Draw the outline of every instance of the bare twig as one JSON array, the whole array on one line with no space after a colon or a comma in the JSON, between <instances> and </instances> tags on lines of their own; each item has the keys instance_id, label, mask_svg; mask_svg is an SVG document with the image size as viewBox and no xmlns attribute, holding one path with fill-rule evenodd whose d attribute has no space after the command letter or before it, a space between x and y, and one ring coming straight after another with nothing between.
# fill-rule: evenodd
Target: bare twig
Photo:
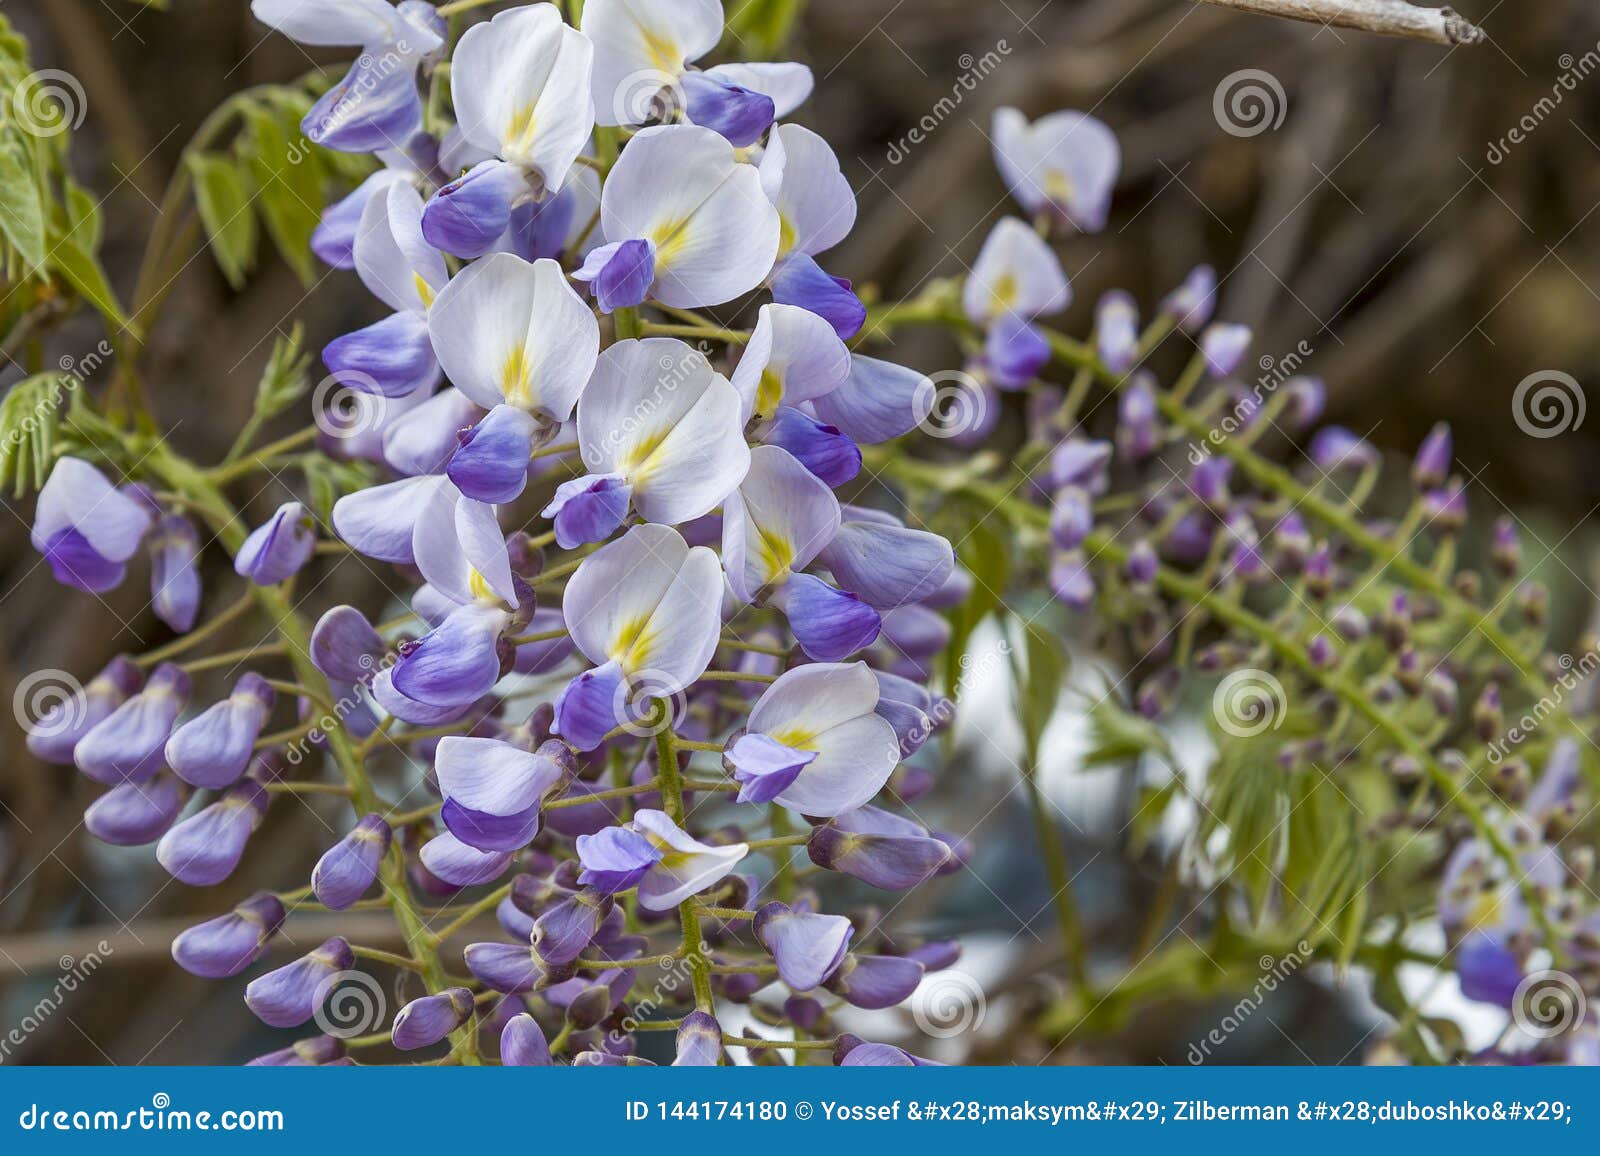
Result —
<instances>
[{"instance_id":1,"label":"bare twig","mask_svg":"<svg viewBox=\"0 0 1600 1156\"><path fill-rule=\"evenodd\" d=\"M1450 46L1475 44L1485 40L1484 32L1450 8L1425 8L1399 0L1198 0L1205 3L1267 15L1426 41Z\"/></svg>"}]
</instances>

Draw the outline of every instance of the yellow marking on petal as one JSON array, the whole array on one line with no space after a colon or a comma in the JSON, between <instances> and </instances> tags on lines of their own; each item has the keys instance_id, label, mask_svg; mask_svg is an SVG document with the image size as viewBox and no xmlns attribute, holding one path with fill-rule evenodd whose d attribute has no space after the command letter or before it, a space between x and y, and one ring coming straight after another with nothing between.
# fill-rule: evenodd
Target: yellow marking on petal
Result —
<instances>
[{"instance_id":1,"label":"yellow marking on petal","mask_svg":"<svg viewBox=\"0 0 1600 1156\"><path fill-rule=\"evenodd\" d=\"M646 434L616 459L616 470L625 475L632 484L639 485L647 480L653 469L650 460L676 427L664 426Z\"/></svg>"},{"instance_id":2,"label":"yellow marking on petal","mask_svg":"<svg viewBox=\"0 0 1600 1156\"><path fill-rule=\"evenodd\" d=\"M1071 204L1074 196L1074 187L1067 174L1059 170L1048 170L1041 185L1048 199L1058 205L1066 206Z\"/></svg>"},{"instance_id":3,"label":"yellow marking on petal","mask_svg":"<svg viewBox=\"0 0 1600 1156\"><path fill-rule=\"evenodd\" d=\"M435 297L435 292L430 284L418 273L413 273L414 285L424 309L431 308Z\"/></svg>"},{"instance_id":4,"label":"yellow marking on petal","mask_svg":"<svg viewBox=\"0 0 1600 1156\"><path fill-rule=\"evenodd\" d=\"M780 214L780 242L778 256L780 260L794 249L798 239L797 230L793 223L786 215Z\"/></svg>"},{"instance_id":5,"label":"yellow marking on petal","mask_svg":"<svg viewBox=\"0 0 1600 1156\"><path fill-rule=\"evenodd\" d=\"M620 625L612 643L610 657L619 662L625 670L633 669L636 663L648 656L656 641L656 633L651 628L651 617L639 616Z\"/></svg>"},{"instance_id":6,"label":"yellow marking on petal","mask_svg":"<svg viewBox=\"0 0 1600 1156\"><path fill-rule=\"evenodd\" d=\"M757 526L756 552L759 563L768 582L774 582L787 576L795 557L794 544L786 537Z\"/></svg>"},{"instance_id":7,"label":"yellow marking on petal","mask_svg":"<svg viewBox=\"0 0 1600 1156\"><path fill-rule=\"evenodd\" d=\"M684 61L684 53L681 47L669 36L661 34L640 24L640 32L646 52L654 66L663 72L676 76L681 71Z\"/></svg>"},{"instance_id":8,"label":"yellow marking on petal","mask_svg":"<svg viewBox=\"0 0 1600 1156\"><path fill-rule=\"evenodd\" d=\"M999 314L1011 312L1016 301L1019 289L1015 275L1008 271L995 280L990 290L991 307L994 313Z\"/></svg>"},{"instance_id":9,"label":"yellow marking on petal","mask_svg":"<svg viewBox=\"0 0 1600 1156\"><path fill-rule=\"evenodd\" d=\"M1468 929L1474 929L1497 923L1502 916L1503 893L1498 889L1482 893L1468 911L1467 922Z\"/></svg>"},{"instance_id":10,"label":"yellow marking on petal","mask_svg":"<svg viewBox=\"0 0 1600 1156\"><path fill-rule=\"evenodd\" d=\"M469 568L468 587L471 594L478 602L495 603L500 601L499 597L490 587L485 577L475 568Z\"/></svg>"},{"instance_id":11,"label":"yellow marking on petal","mask_svg":"<svg viewBox=\"0 0 1600 1156\"><path fill-rule=\"evenodd\" d=\"M647 238L654 247L654 256L657 275L677 257L688 244L688 228L692 219L692 215L663 222L651 230Z\"/></svg>"},{"instance_id":12,"label":"yellow marking on petal","mask_svg":"<svg viewBox=\"0 0 1600 1156\"><path fill-rule=\"evenodd\" d=\"M763 369L757 388L754 408L757 415L763 419L771 416L782 401L785 391L784 381L772 368Z\"/></svg>"},{"instance_id":13,"label":"yellow marking on petal","mask_svg":"<svg viewBox=\"0 0 1600 1156\"><path fill-rule=\"evenodd\" d=\"M535 104L530 103L515 110L507 126L504 151L510 153L526 153L532 150L537 127Z\"/></svg>"},{"instance_id":14,"label":"yellow marking on petal","mask_svg":"<svg viewBox=\"0 0 1600 1156\"><path fill-rule=\"evenodd\" d=\"M501 392L508 402L529 405L533 400L532 366L529 361L527 348L519 344L508 353L502 362L499 375Z\"/></svg>"},{"instance_id":15,"label":"yellow marking on petal","mask_svg":"<svg viewBox=\"0 0 1600 1156\"><path fill-rule=\"evenodd\" d=\"M793 750L816 753L815 742L818 736L815 732L795 725L766 732L767 737L773 741Z\"/></svg>"}]
</instances>

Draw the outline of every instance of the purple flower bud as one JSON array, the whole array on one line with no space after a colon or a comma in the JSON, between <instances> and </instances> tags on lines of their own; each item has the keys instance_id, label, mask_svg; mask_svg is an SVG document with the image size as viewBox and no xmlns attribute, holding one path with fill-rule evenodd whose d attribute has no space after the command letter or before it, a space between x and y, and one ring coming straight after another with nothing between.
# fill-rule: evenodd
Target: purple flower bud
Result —
<instances>
[{"instance_id":1,"label":"purple flower bud","mask_svg":"<svg viewBox=\"0 0 1600 1156\"><path fill-rule=\"evenodd\" d=\"M18 706L26 706L28 715L37 717L28 728L26 747L36 757L53 764L72 765L78 742L140 689L143 677L137 665L125 656L117 655L79 693L74 684L59 688L47 683L34 685L26 704L19 689Z\"/></svg>"},{"instance_id":2,"label":"purple flower bud","mask_svg":"<svg viewBox=\"0 0 1600 1156\"><path fill-rule=\"evenodd\" d=\"M915 960L923 965L926 971L931 972L942 970L953 966L961 957L961 946L956 940L943 940L924 943L904 953L906 958Z\"/></svg>"},{"instance_id":3,"label":"purple flower bud","mask_svg":"<svg viewBox=\"0 0 1600 1156\"><path fill-rule=\"evenodd\" d=\"M1285 414L1285 423L1291 428L1297 430L1309 429L1321 420L1326 407L1326 387L1321 378L1300 376L1291 378L1282 386L1287 392L1290 402Z\"/></svg>"},{"instance_id":4,"label":"purple flower bud","mask_svg":"<svg viewBox=\"0 0 1600 1156\"><path fill-rule=\"evenodd\" d=\"M1488 683L1474 705L1473 716L1475 733L1481 741L1486 743L1494 741L1504 732L1504 720L1500 688L1494 683Z\"/></svg>"},{"instance_id":5,"label":"purple flower bud","mask_svg":"<svg viewBox=\"0 0 1600 1156\"><path fill-rule=\"evenodd\" d=\"M565 965L575 961L594 939L605 919L612 912L614 904L609 894L601 894L588 890L580 890L547 909L534 921L530 936L534 954L547 968ZM586 836L581 838L594 839L600 836Z\"/></svg>"},{"instance_id":6,"label":"purple flower bud","mask_svg":"<svg viewBox=\"0 0 1600 1156\"><path fill-rule=\"evenodd\" d=\"M1413 484L1420 490L1432 490L1443 486L1448 478L1453 461L1453 443L1449 425L1442 422L1435 425L1422 443L1413 462L1412 473Z\"/></svg>"},{"instance_id":7,"label":"purple flower bud","mask_svg":"<svg viewBox=\"0 0 1600 1156\"><path fill-rule=\"evenodd\" d=\"M141 781L153 775L161 766L164 748L175 721L185 704L191 689L188 675L175 664L163 663L152 673L143 690L129 698L79 739L73 750L75 764L88 778L111 785L122 781Z\"/></svg>"},{"instance_id":8,"label":"purple flower bud","mask_svg":"<svg viewBox=\"0 0 1600 1156\"><path fill-rule=\"evenodd\" d=\"M478 163L456 179L442 186L426 204L422 215L421 230L428 243L434 247L463 258L478 257L488 252L505 232L511 220L514 207L529 194L528 180L521 169L498 159L490 159Z\"/></svg>"},{"instance_id":9,"label":"purple flower bud","mask_svg":"<svg viewBox=\"0 0 1600 1156\"><path fill-rule=\"evenodd\" d=\"M1424 496L1423 506L1428 526L1443 534L1457 534L1464 527L1467 517L1467 502L1463 484L1457 480L1444 488L1428 491Z\"/></svg>"},{"instance_id":10,"label":"purple flower bud","mask_svg":"<svg viewBox=\"0 0 1600 1156\"><path fill-rule=\"evenodd\" d=\"M381 861L389 847L392 834L388 824L379 814L366 814L347 835L322 855L313 869L311 883L318 900L330 909L343 911L359 900L376 879Z\"/></svg>"},{"instance_id":11,"label":"purple flower bud","mask_svg":"<svg viewBox=\"0 0 1600 1156\"><path fill-rule=\"evenodd\" d=\"M1126 572L1129 582L1136 587L1147 588L1154 584L1159 568L1159 562L1156 552L1147 540L1140 539L1130 549L1126 563Z\"/></svg>"},{"instance_id":12,"label":"purple flower bud","mask_svg":"<svg viewBox=\"0 0 1600 1156\"><path fill-rule=\"evenodd\" d=\"M576 846L583 871L579 878L580 883L608 893L622 891L634 886L662 857L662 853L644 834L627 827L609 827L593 835L579 836Z\"/></svg>"},{"instance_id":13,"label":"purple flower bud","mask_svg":"<svg viewBox=\"0 0 1600 1156\"><path fill-rule=\"evenodd\" d=\"M908 998L921 981L924 974L924 965L914 960L892 956L847 954L827 982L827 988L854 1006L868 1010L876 1010L895 1006Z\"/></svg>"},{"instance_id":14,"label":"purple flower bud","mask_svg":"<svg viewBox=\"0 0 1600 1156\"><path fill-rule=\"evenodd\" d=\"M568 1001L565 1011L565 1022L575 1030L582 1031L593 1027L604 1019L610 1012L612 1005L611 991L609 987L601 983L578 980L586 985Z\"/></svg>"},{"instance_id":15,"label":"purple flower bud","mask_svg":"<svg viewBox=\"0 0 1600 1156\"><path fill-rule=\"evenodd\" d=\"M1116 441L1118 451L1132 461L1140 461L1152 455L1160 445L1160 434L1157 418L1156 396L1152 378L1147 373L1141 372L1133 378L1120 395Z\"/></svg>"},{"instance_id":16,"label":"purple flower bud","mask_svg":"<svg viewBox=\"0 0 1600 1156\"><path fill-rule=\"evenodd\" d=\"M201 598L201 583L198 569L199 541L197 532L188 520L178 515L167 515L159 521L147 544L151 557L151 605L158 617L177 633L186 633L192 628L198 612Z\"/></svg>"},{"instance_id":17,"label":"purple flower bud","mask_svg":"<svg viewBox=\"0 0 1600 1156\"><path fill-rule=\"evenodd\" d=\"M171 949L174 960L185 970L201 978L220 979L236 975L260 957L285 918L285 911L277 896L262 890L254 894L227 913L185 930L174 939Z\"/></svg>"},{"instance_id":18,"label":"purple flower bud","mask_svg":"<svg viewBox=\"0 0 1600 1156\"><path fill-rule=\"evenodd\" d=\"M1079 551L1071 551L1057 556L1052 563L1049 579L1052 591L1059 600L1070 608L1079 611L1087 611L1093 604L1096 594L1096 586L1086 560Z\"/></svg>"},{"instance_id":19,"label":"purple flower bud","mask_svg":"<svg viewBox=\"0 0 1600 1156\"><path fill-rule=\"evenodd\" d=\"M297 1041L288 1047L264 1054L246 1062L246 1066L322 1066L343 1059L345 1052L343 1041L328 1035L319 1035Z\"/></svg>"},{"instance_id":20,"label":"purple flower bud","mask_svg":"<svg viewBox=\"0 0 1600 1156\"><path fill-rule=\"evenodd\" d=\"M606 1052L590 1050L578 1053L573 1059L573 1066L621 1067L637 1066L657 1066L652 1061L631 1055L618 1055Z\"/></svg>"},{"instance_id":21,"label":"purple flower bud","mask_svg":"<svg viewBox=\"0 0 1600 1156\"><path fill-rule=\"evenodd\" d=\"M1077 486L1092 495L1101 495L1107 492L1109 485L1109 466L1113 451L1111 444L1105 441L1070 438L1059 443L1053 452L1051 462L1051 482L1056 487Z\"/></svg>"},{"instance_id":22,"label":"purple flower bud","mask_svg":"<svg viewBox=\"0 0 1600 1156\"><path fill-rule=\"evenodd\" d=\"M508 1021L502 1031L500 1042L500 1057L504 1066L551 1066L553 1062L546 1037L534 1017L525 1012L518 1014Z\"/></svg>"},{"instance_id":23,"label":"purple flower bud","mask_svg":"<svg viewBox=\"0 0 1600 1156\"><path fill-rule=\"evenodd\" d=\"M847 1035L841 1037L834 1053L836 1066L943 1066L934 1061L914 1056L900 1048L888 1044L863 1042L856 1036Z\"/></svg>"},{"instance_id":24,"label":"purple flower bud","mask_svg":"<svg viewBox=\"0 0 1600 1156\"><path fill-rule=\"evenodd\" d=\"M1161 544L1164 553L1175 562L1182 564L1192 564L1200 562L1208 556L1217 528L1216 517L1207 511L1195 510L1184 515L1174 524Z\"/></svg>"},{"instance_id":25,"label":"purple flower bud","mask_svg":"<svg viewBox=\"0 0 1600 1156\"><path fill-rule=\"evenodd\" d=\"M531 991L540 986L546 971L528 945L493 942L480 942L467 945L463 953L464 960L471 974L492 990L509 994Z\"/></svg>"},{"instance_id":26,"label":"purple flower bud","mask_svg":"<svg viewBox=\"0 0 1600 1156\"><path fill-rule=\"evenodd\" d=\"M1334 571L1330 548L1324 543L1318 545L1306 559L1304 574L1308 589L1313 596L1319 598L1326 597L1332 588Z\"/></svg>"},{"instance_id":27,"label":"purple flower bud","mask_svg":"<svg viewBox=\"0 0 1600 1156\"><path fill-rule=\"evenodd\" d=\"M373 673L386 649L383 640L361 612L348 605L340 605L329 610L317 622L311 637L310 657L317 669L330 679L348 683L365 681Z\"/></svg>"},{"instance_id":28,"label":"purple flower bud","mask_svg":"<svg viewBox=\"0 0 1600 1156\"><path fill-rule=\"evenodd\" d=\"M1075 486L1067 486L1058 490L1052 502L1050 529L1053 542L1059 549L1068 551L1075 550L1082 544L1092 530L1094 518L1093 501L1088 492Z\"/></svg>"},{"instance_id":29,"label":"purple flower bud","mask_svg":"<svg viewBox=\"0 0 1600 1156\"><path fill-rule=\"evenodd\" d=\"M1309 530L1300 515L1291 511L1282 518L1273 530L1273 538L1282 555L1283 567L1291 572L1302 569L1312 548Z\"/></svg>"},{"instance_id":30,"label":"purple flower bud","mask_svg":"<svg viewBox=\"0 0 1600 1156\"><path fill-rule=\"evenodd\" d=\"M1328 426L1321 429L1314 435L1308 450L1308 455L1317 468L1329 473L1342 468L1366 468L1377 465L1378 453L1371 445L1348 429L1338 426Z\"/></svg>"},{"instance_id":31,"label":"purple flower bud","mask_svg":"<svg viewBox=\"0 0 1600 1156\"><path fill-rule=\"evenodd\" d=\"M1453 720L1459 705L1459 689L1455 679L1442 670L1436 670L1426 675L1425 686L1430 702L1437 713L1444 718Z\"/></svg>"},{"instance_id":32,"label":"purple flower bud","mask_svg":"<svg viewBox=\"0 0 1600 1156\"><path fill-rule=\"evenodd\" d=\"M839 966L845 956L853 930L849 920L841 916L820 914L793 908L781 902L765 904L758 912L754 923L755 935L772 955L781 979L796 992L808 991L820 986Z\"/></svg>"},{"instance_id":33,"label":"purple flower bud","mask_svg":"<svg viewBox=\"0 0 1600 1156\"><path fill-rule=\"evenodd\" d=\"M648 297L656 275L656 257L654 244L644 239L631 239L599 246L588 254L582 266L572 274L574 280L591 284L600 312L610 313L618 309L638 306Z\"/></svg>"},{"instance_id":34,"label":"purple flower bud","mask_svg":"<svg viewBox=\"0 0 1600 1156\"><path fill-rule=\"evenodd\" d=\"M472 427L459 435L459 443L444 471L467 498L492 504L508 503L520 495L527 482L537 420L531 413L517 406L497 405Z\"/></svg>"},{"instance_id":35,"label":"purple flower bud","mask_svg":"<svg viewBox=\"0 0 1600 1156\"><path fill-rule=\"evenodd\" d=\"M1138 343L1138 308L1131 295L1121 290L1111 290L1102 296L1097 304L1095 314L1095 337L1097 353L1104 366L1113 374L1125 374L1132 366L1137 355Z\"/></svg>"},{"instance_id":36,"label":"purple flower bud","mask_svg":"<svg viewBox=\"0 0 1600 1156\"><path fill-rule=\"evenodd\" d=\"M849 341L861 330L866 318L866 308L853 292L849 281L831 276L821 269L812 257L802 252L792 252L774 267L768 282L774 303L796 305L826 319L842 340Z\"/></svg>"},{"instance_id":37,"label":"purple flower bud","mask_svg":"<svg viewBox=\"0 0 1600 1156\"><path fill-rule=\"evenodd\" d=\"M1195 333L1207 324L1214 312L1217 286L1215 269L1204 264L1192 270L1181 284L1162 301L1160 308L1162 314L1169 318L1176 327L1186 332Z\"/></svg>"},{"instance_id":38,"label":"purple flower bud","mask_svg":"<svg viewBox=\"0 0 1600 1156\"><path fill-rule=\"evenodd\" d=\"M338 973L349 971L354 965L354 954L348 942L343 937L332 937L300 959L258 977L245 988L245 1002L256 1016L270 1026L282 1028L297 1026L312 1018L329 992L329 981Z\"/></svg>"},{"instance_id":39,"label":"purple flower bud","mask_svg":"<svg viewBox=\"0 0 1600 1156\"><path fill-rule=\"evenodd\" d=\"M1196 497L1207 506L1219 511L1225 510L1230 499L1228 483L1233 471L1233 461L1225 458L1208 457L1192 469L1188 485Z\"/></svg>"},{"instance_id":40,"label":"purple flower bud","mask_svg":"<svg viewBox=\"0 0 1600 1156\"><path fill-rule=\"evenodd\" d=\"M1248 326L1223 323L1216 323L1208 327L1200 337L1200 348L1210 375L1217 378L1229 377L1237 371L1252 340L1252 331Z\"/></svg>"},{"instance_id":41,"label":"purple flower bud","mask_svg":"<svg viewBox=\"0 0 1600 1156\"><path fill-rule=\"evenodd\" d=\"M690 123L713 129L737 148L745 148L755 144L776 119L776 107L772 97L705 71L691 70L683 73L678 82L684 97L686 117Z\"/></svg>"},{"instance_id":42,"label":"purple flower bud","mask_svg":"<svg viewBox=\"0 0 1600 1156\"><path fill-rule=\"evenodd\" d=\"M512 855L508 852L485 851L472 847L447 830L430 840L419 849L418 858L429 873L444 883L456 888L473 886L497 879L510 865Z\"/></svg>"},{"instance_id":43,"label":"purple flower bud","mask_svg":"<svg viewBox=\"0 0 1600 1156\"><path fill-rule=\"evenodd\" d=\"M401 1009L394 1019L391 1032L391 1042L398 1050L414 1050L432 1045L442 1040L468 1019L474 1008L473 994L466 988L454 987L437 994L414 1000Z\"/></svg>"},{"instance_id":44,"label":"purple flower bud","mask_svg":"<svg viewBox=\"0 0 1600 1156\"><path fill-rule=\"evenodd\" d=\"M853 592L840 590L813 575L801 573L791 576L774 600L781 605L793 633L808 657L819 662L838 662L872 644L888 626L890 617L922 608L906 606L882 615Z\"/></svg>"},{"instance_id":45,"label":"purple flower bud","mask_svg":"<svg viewBox=\"0 0 1600 1156\"><path fill-rule=\"evenodd\" d=\"M248 767L256 740L274 705L275 693L265 679L254 673L246 673L237 681L229 698L217 703L173 732L165 747L166 764L185 782L200 788L219 789L237 781Z\"/></svg>"},{"instance_id":46,"label":"purple flower bud","mask_svg":"<svg viewBox=\"0 0 1600 1156\"><path fill-rule=\"evenodd\" d=\"M676 1056L672 1066L717 1066L722 1060L722 1032L718 1021L708 1013L697 1010L686 1016L677 1033L676 1042Z\"/></svg>"},{"instance_id":47,"label":"purple flower bud","mask_svg":"<svg viewBox=\"0 0 1600 1156\"><path fill-rule=\"evenodd\" d=\"M315 547L316 537L312 518L300 503L291 501L282 505L268 521L251 533L239 550L235 560L235 572L258 585L275 585L294 575L311 557Z\"/></svg>"},{"instance_id":48,"label":"purple flower bud","mask_svg":"<svg viewBox=\"0 0 1600 1156\"><path fill-rule=\"evenodd\" d=\"M1308 645L1308 655L1312 663L1319 668L1326 669L1332 667L1337 660L1337 652L1332 642L1326 635L1319 633L1313 637Z\"/></svg>"},{"instance_id":49,"label":"purple flower bud","mask_svg":"<svg viewBox=\"0 0 1600 1156\"><path fill-rule=\"evenodd\" d=\"M1008 312L993 322L986 335L983 363L993 384L1003 389L1021 389L1027 386L1049 362L1052 348L1039 329L1024 318ZM998 405L993 408L998 415Z\"/></svg>"},{"instance_id":50,"label":"purple flower bud","mask_svg":"<svg viewBox=\"0 0 1600 1156\"><path fill-rule=\"evenodd\" d=\"M175 879L192 886L209 886L225 880L238 865L248 840L266 813L270 797L263 786L252 780L247 780L226 791L222 798L174 826L159 841L156 853L158 861Z\"/></svg>"},{"instance_id":51,"label":"purple flower bud","mask_svg":"<svg viewBox=\"0 0 1600 1156\"><path fill-rule=\"evenodd\" d=\"M542 511L542 516L552 519L558 545L563 549L570 550L589 543L605 541L621 526L628 513L633 487L621 474L587 475L567 481L558 486L550 502Z\"/></svg>"},{"instance_id":52,"label":"purple flower bud","mask_svg":"<svg viewBox=\"0 0 1600 1156\"><path fill-rule=\"evenodd\" d=\"M171 826L184 806L187 796L183 786L171 774L160 773L144 783L127 782L112 788L88 807L84 815L84 826L96 837L109 844L120 846L139 846L155 841Z\"/></svg>"},{"instance_id":53,"label":"purple flower bud","mask_svg":"<svg viewBox=\"0 0 1600 1156\"><path fill-rule=\"evenodd\" d=\"M38 496L30 540L36 550L48 561L58 582L97 594L113 588L123 580L126 562L137 550L153 518L145 498L120 492L97 468L75 457L59 458Z\"/></svg>"},{"instance_id":54,"label":"purple flower bud","mask_svg":"<svg viewBox=\"0 0 1600 1156\"><path fill-rule=\"evenodd\" d=\"M952 855L950 847L913 823L868 806L813 829L806 847L812 862L827 869L840 871L880 889L893 891L906 890L928 880Z\"/></svg>"},{"instance_id":55,"label":"purple flower bud","mask_svg":"<svg viewBox=\"0 0 1600 1156\"><path fill-rule=\"evenodd\" d=\"M831 487L836 487L852 480L859 474L862 462L861 451L854 441L834 426L824 423L794 407L780 405L763 435L763 441L786 450L812 473Z\"/></svg>"},{"instance_id":56,"label":"purple flower bud","mask_svg":"<svg viewBox=\"0 0 1600 1156\"><path fill-rule=\"evenodd\" d=\"M1497 570L1504 575L1509 576L1515 575L1521 567L1522 556L1519 536L1513 520L1509 517L1501 517L1494 525L1491 549L1491 556Z\"/></svg>"}]
</instances>

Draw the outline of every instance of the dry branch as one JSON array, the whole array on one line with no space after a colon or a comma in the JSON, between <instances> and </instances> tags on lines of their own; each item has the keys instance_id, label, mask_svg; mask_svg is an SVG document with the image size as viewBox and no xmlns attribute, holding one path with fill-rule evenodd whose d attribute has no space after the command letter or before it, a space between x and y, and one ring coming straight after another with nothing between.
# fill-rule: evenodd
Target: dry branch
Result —
<instances>
[{"instance_id":1,"label":"dry branch","mask_svg":"<svg viewBox=\"0 0 1600 1156\"><path fill-rule=\"evenodd\" d=\"M1427 8L1396 0L1199 0L1205 3L1261 14L1426 41L1449 46L1480 43L1485 37L1484 32L1450 8Z\"/></svg>"}]
</instances>

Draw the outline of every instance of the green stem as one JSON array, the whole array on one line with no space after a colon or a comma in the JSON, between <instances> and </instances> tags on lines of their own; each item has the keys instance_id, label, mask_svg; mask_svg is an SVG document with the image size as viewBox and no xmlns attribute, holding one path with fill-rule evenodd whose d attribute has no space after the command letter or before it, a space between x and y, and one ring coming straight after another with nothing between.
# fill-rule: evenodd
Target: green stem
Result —
<instances>
[{"instance_id":1,"label":"green stem","mask_svg":"<svg viewBox=\"0 0 1600 1156\"><path fill-rule=\"evenodd\" d=\"M655 708L655 721L662 726L656 736L659 780L664 809L671 820L681 828L685 822L682 784L678 763L677 739L670 722L670 704L658 701ZM710 980L709 960L704 951L704 941L700 925L698 905L692 895L678 906L682 933L681 952L688 963L697 1009L714 1015L715 1003Z\"/></svg>"}]
</instances>

